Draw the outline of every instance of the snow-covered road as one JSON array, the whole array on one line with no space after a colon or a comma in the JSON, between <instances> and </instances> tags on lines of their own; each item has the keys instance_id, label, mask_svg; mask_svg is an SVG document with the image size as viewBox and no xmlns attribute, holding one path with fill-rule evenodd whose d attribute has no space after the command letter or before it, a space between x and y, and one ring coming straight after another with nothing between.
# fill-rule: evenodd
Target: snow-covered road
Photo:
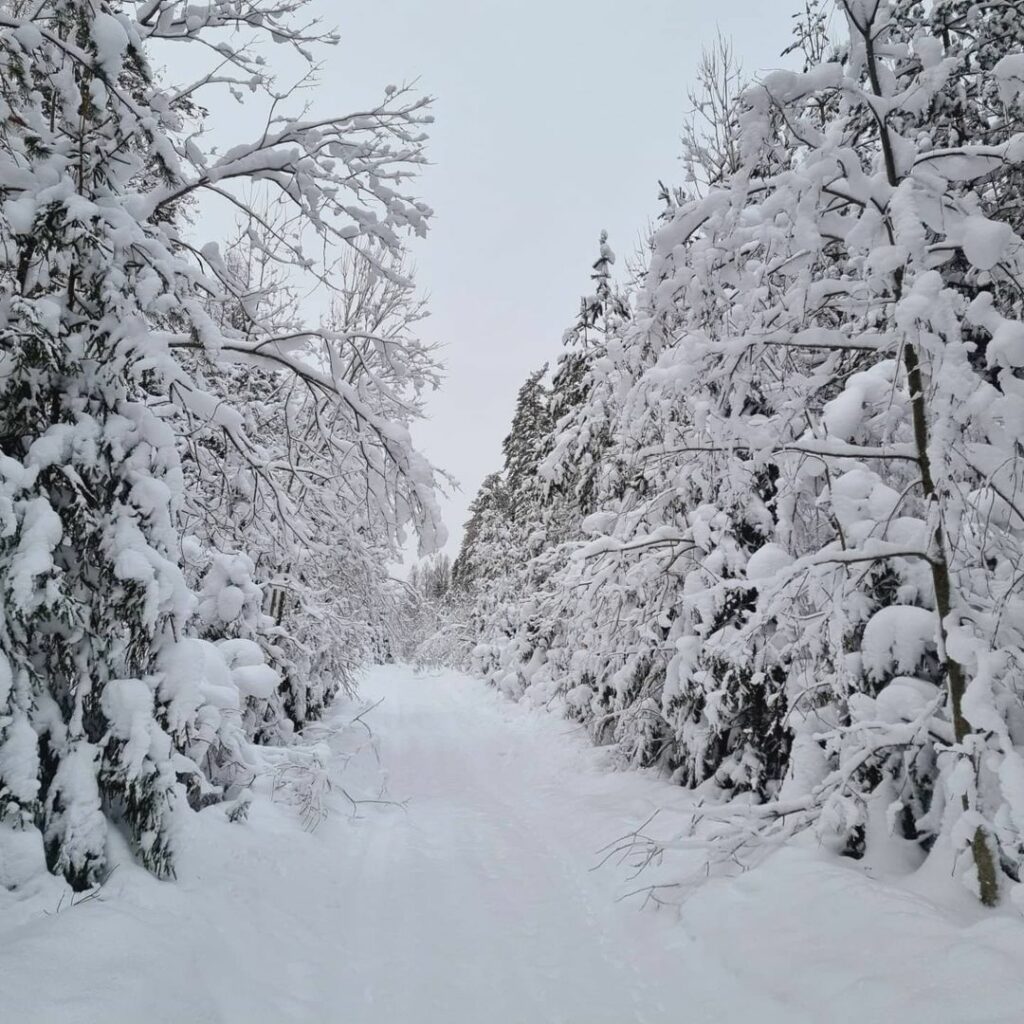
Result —
<instances>
[{"instance_id":1,"label":"snow-covered road","mask_svg":"<svg viewBox=\"0 0 1024 1024\"><path fill-rule=\"evenodd\" d=\"M370 673L362 690L364 702L383 701L370 715L380 767L369 747L353 758L337 757L330 817L311 834L298 829L294 807L258 800L247 824L229 824L216 806L194 817L176 883L160 883L124 862L97 900L44 916L46 888L0 902L0 1021L52 1024L323 1022L329 1024L743 1024L1019 1023L1024 1017L1024 930L1013 914L989 916L972 925L904 890L889 888L807 850L785 851L767 867L735 881L710 884L678 912L640 912L637 901L616 901L631 884L623 867L594 870L599 848L685 795L646 773L608 771L605 752L590 748L566 720L511 704L476 682L451 673L433 676L390 667ZM342 788L358 799L376 796L383 779L396 806L361 803L355 819ZM338 724L355 711L338 710Z\"/></svg>"}]
</instances>

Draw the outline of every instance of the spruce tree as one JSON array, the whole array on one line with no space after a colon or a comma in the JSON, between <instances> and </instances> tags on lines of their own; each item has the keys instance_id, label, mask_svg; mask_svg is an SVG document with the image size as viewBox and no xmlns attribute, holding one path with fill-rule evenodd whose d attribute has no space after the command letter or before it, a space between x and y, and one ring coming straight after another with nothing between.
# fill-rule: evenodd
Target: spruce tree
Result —
<instances>
[{"instance_id":1,"label":"spruce tree","mask_svg":"<svg viewBox=\"0 0 1024 1024\"><path fill-rule=\"evenodd\" d=\"M19 770L38 779L30 801L24 781L12 783L9 758L0 790L24 817L40 824L50 867L81 889L101 879L105 868L104 803L123 817L144 864L159 875L171 872L171 827L175 782L169 738L159 724L155 661L161 646L184 626L191 600L175 558L174 512L181 476L174 437L151 403L157 374L148 358L149 325L168 292L160 234L132 217L131 198L150 175L173 181L157 132L140 113L153 84L141 46L110 3L53 3L48 22L20 24L0 37L5 122L3 156L9 167L0 231L5 241L2 395L0 399L5 521L0 547L4 651L12 672L3 743L29 722L39 744L27 744Z\"/></svg>"}]
</instances>

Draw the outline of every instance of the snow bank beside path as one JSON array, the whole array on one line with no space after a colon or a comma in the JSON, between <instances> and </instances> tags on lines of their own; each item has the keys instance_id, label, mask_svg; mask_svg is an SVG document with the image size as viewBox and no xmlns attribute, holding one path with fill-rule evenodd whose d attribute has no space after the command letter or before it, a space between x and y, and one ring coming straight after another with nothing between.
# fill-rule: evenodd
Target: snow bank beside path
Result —
<instances>
[{"instance_id":1,"label":"snow bank beside path","mask_svg":"<svg viewBox=\"0 0 1024 1024\"><path fill-rule=\"evenodd\" d=\"M969 906L951 908L866 876L864 865L838 860L811 846L788 847L745 876L706 883L678 908L640 911L638 901L615 901L640 883L623 864L593 870L600 849L662 809L667 822L687 805L687 793L646 772L610 770L607 751L592 748L568 721L509 702L476 682L454 674L417 676L404 668L371 672L364 685L364 701L385 700L368 718L378 739L373 747L357 725L334 737L327 819L311 833L301 830L297 807L257 797L246 822L231 824L217 806L191 818L195 839L181 857L178 883L158 883L122 857L98 899L56 911L62 884L46 877L0 897L0 1020L31 1024L335 1022L349 1024L815 1024L1017 1024L1024 1018L1024 923L1011 911L986 914ZM341 787L358 800L384 794L406 806L360 804L356 816ZM359 709L340 708L332 725L345 726ZM670 877L681 865L662 864L657 876Z\"/></svg>"}]
</instances>

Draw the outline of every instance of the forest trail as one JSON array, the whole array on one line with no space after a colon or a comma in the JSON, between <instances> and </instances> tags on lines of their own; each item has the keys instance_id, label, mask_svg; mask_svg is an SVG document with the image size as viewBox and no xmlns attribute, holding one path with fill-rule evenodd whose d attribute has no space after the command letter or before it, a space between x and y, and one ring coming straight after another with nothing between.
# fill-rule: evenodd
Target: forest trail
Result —
<instances>
[{"instance_id":1,"label":"forest trail","mask_svg":"<svg viewBox=\"0 0 1024 1024\"><path fill-rule=\"evenodd\" d=\"M349 877L353 895L347 909L359 923L360 939L348 953L346 973L366 982L344 996L338 1020L383 1024L387 1022L487 1022L491 1024L614 1024L679 1021L682 1008L680 949L633 904L616 904L609 877L588 870L598 861L597 850L621 831L623 800L635 810L634 779L586 770L564 743L570 722L527 715L475 682L457 675L415 676L406 670L383 670L372 675L362 693L383 703L372 713L392 796L408 798L407 811L364 829ZM714 992L715 1014L689 1018L730 1021L725 993L735 985L704 963L702 988ZM606 800L608 780L620 782L618 800Z\"/></svg>"},{"instance_id":2,"label":"forest trail","mask_svg":"<svg viewBox=\"0 0 1024 1024\"><path fill-rule=\"evenodd\" d=\"M714 883L677 908L641 911L642 898L616 899L659 877L655 871L635 879L629 865L600 864L600 849L659 812L659 820L690 804L686 792L651 773L609 770L610 750L594 749L571 721L514 704L477 681L449 672L431 676L391 667L371 674L362 696L382 702L373 714L392 795L409 797L408 812L368 824L344 874L350 880L358 940L345 950L346 976L366 979L365 987L348 990L337 1020L362 1024L849 1024L869 1022L1021 1024L1024 996L1018 972L1024 937L1017 916L979 921L979 927L956 926L931 903L873 881L849 860L825 863L806 851L790 850L744 878ZM381 965L389 965L393 979L381 978ZM677 862L667 877L686 874Z\"/></svg>"},{"instance_id":3,"label":"forest trail","mask_svg":"<svg viewBox=\"0 0 1024 1024\"><path fill-rule=\"evenodd\" d=\"M910 892L879 883L809 847L784 849L757 872L703 886L680 910L641 911L639 899L616 899L638 885L625 865L597 866L601 847L635 828L660 807L671 818L688 796L651 773L609 770L607 750L593 749L566 719L512 703L484 685L454 673L420 674L393 665L367 674L358 706L338 706L333 722L333 783L325 820L310 833L298 828L296 808L280 800L257 799L245 824L228 824L221 805L189 817L181 853L178 882L156 882L121 851L119 867L96 900L58 910L52 876L0 907L0 1020L31 1024L394 1024L805 1024L846 1024L900 1020L902 1024L1019 1024L1024 995L1018 968L1024 954L1024 931L1012 916L976 917L973 925ZM360 708L380 701L366 716L374 738L352 720Z\"/></svg>"}]
</instances>

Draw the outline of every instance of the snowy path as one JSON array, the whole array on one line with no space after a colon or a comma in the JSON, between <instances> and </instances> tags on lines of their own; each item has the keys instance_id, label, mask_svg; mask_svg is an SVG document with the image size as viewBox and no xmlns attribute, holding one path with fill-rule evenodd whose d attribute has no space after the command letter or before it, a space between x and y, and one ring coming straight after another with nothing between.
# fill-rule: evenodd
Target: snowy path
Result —
<instances>
[{"instance_id":1,"label":"snowy path","mask_svg":"<svg viewBox=\"0 0 1024 1024\"><path fill-rule=\"evenodd\" d=\"M615 902L628 884L623 868L592 871L599 847L643 821L655 808L681 799L681 791L643 773L606 771L603 753L567 736L571 723L507 703L480 684L456 675L420 676L393 668L372 672L363 689L364 700L384 700L371 716L390 795L408 809L365 805L355 821L336 786L331 815L312 835L297 830L294 809L258 801L247 825L229 825L216 807L193 819L196 835L175 884L158 883L127 863L110 880L101 900L43 917L37 912L45 892L0 905L0 1021L52 1024L323 1022L327 1024L675 1024L873 1024L898 1020L903 1024L1018 1024L1024 1017L1024 991L1018 969L1024 955L1024 928L1011 916L990 917L971 927L908 892L888 888L806 851L788 851L765 871L705 888L682 912L640 913L635 902ZM370 795L381 779L374 760L365 753L337 775L352 794Z\"/></svg>"},{"instance_id":2,"label":"snowy path","mask_svg":"<svg viewBox=\"0 0 1024 1024\"><path fill-rule=\"evenodd\" d=\"M386 696L378 717L392 794L409 796L409 813L363 830L352 879L351 914L364 924L363 939L352 952L351 970L368 983L345 1000L345 1021L585 1022L666 1021L678 1016L679 1000L670 958L653 930L634 911L613 903L608 882L588 873L596 848L586 824L605 842L612 836L589 821L579 788L572 785L571 767L552 772L560 738L509 711L477 684L460 678L373 680L366 696ZM641 971L640 965L661 960L665 971ZM394 978L381 984L380 964L389 964Z\"/></svg>"}]
</instances>

